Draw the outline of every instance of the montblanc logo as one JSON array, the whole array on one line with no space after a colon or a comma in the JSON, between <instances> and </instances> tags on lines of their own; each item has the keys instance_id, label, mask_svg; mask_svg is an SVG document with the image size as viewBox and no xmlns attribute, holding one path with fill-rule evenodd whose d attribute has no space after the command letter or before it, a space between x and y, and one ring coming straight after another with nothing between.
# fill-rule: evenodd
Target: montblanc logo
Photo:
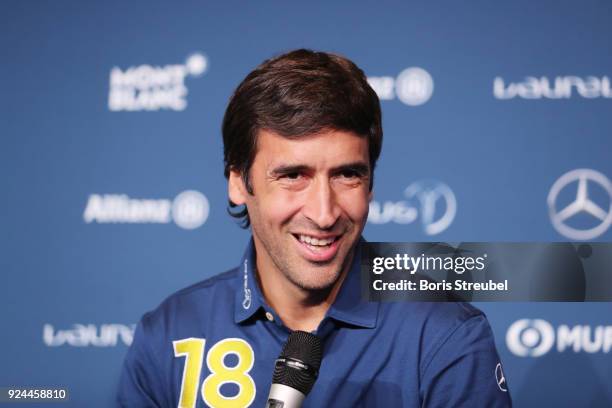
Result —
<instances>
[{"instance_id":1,"label":"montblanc logo","mask_svg":"<svg viewBox=\"0 0 612 408\"><path fill-rule=\"evenodd\" d=\"M417 106L426 103L431 97L433 93L434 85L433 79L427 71L418 67L411 67L402 71L396 78L389 76L374 76L368 77L368 82L377 94L380 100L392 100L396 98L405 104L411 106Z\"/></svg>"},{"instance_id":2,"label":"montblanc logo","mask_svg":"<svg viewBox=\"0 0 612 408\"><path fill-rule=\"evenodd\" d=\"M457 209L456 197L450 187L444 183L433 180L422 180L410 184L404 191L404 200L379 202L374 200L370 203L369 209L368 222L372 224L385 224L389 223L410 224L416 221L419 217L424 231L428 235L436 235L446 230L452 223L455 217Z\"/></svg>"},{"instance_id":3,"label":"montblanc logo","mask_svg":"<svg viewBox=\"0 0 612 408\"><path fill-rule=\"evenodd\" d=\"M563 352L609 353L612 348L612 326L606 326L576 325L571 327L567 325L560 325L556 328L546 320L540 319L522 319L513 323L509 328L506 335L506 344L509 350L514 354L521 357L540 357L552 351Z\"/></svg>"},{"instance_id":4,"label":"montblanc logo","mask_svg":"<svg viewBox=\"0 0 612 408\"><path fill-rule=\"evenodd\" d=\"M91 194L88 199L86 207L83 214L83 218L86 223L98 223L102 224L113 223L128 223L143 224L148 223L167 224L173 221L180 227L186 229L195 229L204 224L209 214L209 201L202 193L192 190L187 190L177 195L174 200L164 199L141 199L131 198L125 194Z\"/></svg>"},{"instance_id":5,"label":"montblanc logo","mask_svg":"<svg viewBox=\"0 0 612 408\"><path fill-rule=\"evenodd\" d=\"M99 347L115 347L120 342L127 346L131 345L135 329L135 325L113 324L103 324L99 326L92 324L74 324L71 329L55 329L53 325L46 323L43 327L43 340L44 344L50 347L58 347L64 345L78 347L86 347L90 346Z\"/></svg>"},{"instance_id":6,"label":"montblanc logo","mask_svg":"<svg viewBox=\"0 0 612 408\"><path fill-rule=\"evenodd\" d=\"M185 82L187 75L197 77L203 75L207 69L209 64L205 55L198 53L194 53L187 58L185 63L160 66L154 66L146 64L128 68L124 70L118 67L113 67L110 73L110 86L108 100L109 111L149 111L166 110L181 111L187 108L187 101L186 96L188 92Z\"/></svg>"},{"instance_id":7,"label":"montblanc logo","mask_svg":"<svg viewBox=\"0 0 612 408\"><path fill-rule=\"evenodd\" d=\"M609 76L603 76L599 77L593 76L582 77L574 76L558 76L553 79L545 76L539 77L527 76L523 81L517 82L507 82L501 77L496 77L493 82L493 94L496 99L505 100L516 98L531 99L567 99L577 96L588 99L601 98L612 98L612 93Z\"/></svg>"}]
</instances>

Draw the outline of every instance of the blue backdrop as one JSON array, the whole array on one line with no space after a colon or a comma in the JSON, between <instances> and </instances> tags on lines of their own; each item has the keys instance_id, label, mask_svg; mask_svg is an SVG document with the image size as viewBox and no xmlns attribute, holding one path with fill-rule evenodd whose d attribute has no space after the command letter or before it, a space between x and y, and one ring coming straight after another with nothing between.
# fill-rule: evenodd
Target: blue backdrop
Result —
<instances>
[{"instance_id":1,"label":"blue backdrop","mask_svg":"<svg viewBox=\"0 0 612 408\"><path fill-rule=\"evenodd\" d=\"M0 5L0 176L2 191L1 231L0 386L66 386L71 393L70 406L110 407L134 322L173 291L236 265L249 236L227 215L220 124L229 95L244 76L264 59L294 48L305 47L342 53L362 67L382 100L385 141L376 176L375 197L364 236L371 241L611 241L612 201L612 88L612 5L609 1L417 2L287 2L274 0L253 2L73 1L3 1ZM609 303L490 304L478 304L489 316L516 406L612 406L612 309Z\"/></svg>"}]
</instances>

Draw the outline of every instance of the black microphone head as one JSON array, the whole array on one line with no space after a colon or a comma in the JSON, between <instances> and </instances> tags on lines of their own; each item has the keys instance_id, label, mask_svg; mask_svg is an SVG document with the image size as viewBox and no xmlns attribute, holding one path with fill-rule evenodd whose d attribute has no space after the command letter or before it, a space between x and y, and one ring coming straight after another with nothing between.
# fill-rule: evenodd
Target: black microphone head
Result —
<instances>
[{"instance_id":1,"label":"black microphone head","mask_svg":"<svg viewBox=\"0 0 612 408\"><path fill-rule=\"evenodd\" d=\"M306 395L310 392L317 378L322 358L322 347L320 339L315 335L302 331L294 331L289 336L275 365L273 383L282 384L296 389Z\"/></svg>"},{"instance_id":2,"label":"black microphone head","mask_svg":"<svg viewBox=\"0 0 612 408\"><path fill-rule=\"evenodd\" d=\"M320 339L316 335L303 331L293 331L288 337L280 356L288 357L299 360L308 365L313 367L317 371L319 370L322 358L322 348Z\"/></svg>"}]
</instances>

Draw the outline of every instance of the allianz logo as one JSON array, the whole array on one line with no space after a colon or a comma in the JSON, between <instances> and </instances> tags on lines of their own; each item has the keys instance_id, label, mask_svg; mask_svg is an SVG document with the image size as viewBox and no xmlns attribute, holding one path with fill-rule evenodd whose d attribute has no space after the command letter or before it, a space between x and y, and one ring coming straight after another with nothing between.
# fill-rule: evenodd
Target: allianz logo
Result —
<instances>
[{"instance_id":1,"label":"allianz logo","mask_svg":"<svg viewBox=\"0 0 612 408\"><path fill-rule=\"evenodd\" d=\"M599 325L595 326L587 325L560 325L556 327L544 319L522 319L513 323L509 328L506 335L506 344L509 350L514 354L521 357L540 357L551 351L564 352L609 353L612 348L612 326Z\"/></svg>"},{"instance_id":2,"label":"allianz logo","mask_svg":"<svg viewBox=\"0 0 612 408\"><path fill-rule=\"evenodd\" d=\"M604 76L600 77L590 76L583 78L575 76L558 76L551 80L545 76L539 77L527 76L520 82L507 82L501 77L495 77L493 84L493 94L496 99L505 100L516 98L531 99L568 99L576 95L587 99L602 98L612 98L612 93L609 76Z\"/></svg>"},{"instance_id":3,"label":"allianz logo","mask_svg":"<svg viewBox=\"0 0 612 408\"><path fill-rule=\"evenodd\" d=\"M102 324L99 327L93 324L74 324L72 329L56 330L52 324L45 324L43 327L43 340L45 344L50 347L57 347L65 345L77 347L86 347L90 346L97 347L114 347L120 342L127 346L131 345L135 329L135 325L111 324Z\"/></svg>"},{"instance_id":4,"label":"allianz logo","mask_svg":"<svg viewBox=\"0 0 612 408\"><path fill-rule=\"evenodd\" d=\"M396 98L408 106L417 106L426 103L432 96L434 88L434 81L430 74L424 69L417 67L410 67L403 70L397 77L387 76L369 76L367 79L369 84L377 94L380 100L392 100Z\"/></svg>"},{"instance_id":5,"label":"allianz logo","mask_svg":"<svg viewBox=\"0 0 612 408\"><path fill-rule=\"evenodd\" d=\"M146 64L130 67L124 70L118 67L112 67L110 74L110 80L108 100L108 107L110 111L149 111L166 110L181 111L187 108L186 96L188 92L185 82L186 76L200 77L207 69L209 64L206 56L200 53L194 53L188 57L183 64L173 64L162 66L154 66Z\"/></svg>"},{"instance_id":6,"label":"allianz logo","mask_svg":"<svg viewBox=\"0 0 612 408\"><path fill-rule=\"evenodd\" d=\"M144 224L148 223L167 224L173 221L178 226L184 229L195 229L204 224L208 217L210 209L208 199L200 192L193 190L188 190L180 193L173 200L167 199L141 199L131 198L125 194L90 194L83 215L85 223L113 224L122 223Z\"/></svg>"}]
</instances>

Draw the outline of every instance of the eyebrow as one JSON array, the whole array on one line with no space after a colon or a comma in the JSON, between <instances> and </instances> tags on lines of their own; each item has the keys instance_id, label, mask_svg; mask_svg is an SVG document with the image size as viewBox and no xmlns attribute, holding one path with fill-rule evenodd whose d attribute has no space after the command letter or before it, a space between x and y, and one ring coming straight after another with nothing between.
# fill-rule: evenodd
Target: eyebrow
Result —
<instances>
[{"instance_id":1,"label":"eyebrow","mask_svg":"<svg viewBox=\"0 0 612 408\"><path fill-rule=\"evenodd\" d=\"M270 176L280 176L289 174L294 173L298 173L308 171L309 167L305 165L296 165L282 164L269 171Z\"/></svg>"},{"instance_id":2,"label":"eyebrow","mask_svg":"<svg viewBox=\"0 0 612 408\"><path fill-rule=\"evenodd\" d=\"M280 176L295 173L305 172L313 168L306 165L300 165L280 164L271 170L269 173L272 176ZM348 170L357 172L361 175L366 175L370 172L370 167L367 163L360 161L343 164L335 167L331 169L331 173L337 173Z\"/></svg>"},{"instance_id":3,"label":"eyebrow","mask_svg":"<svg viewBox=\"0 0 612 408\"><path fill-rule=\"evenodd\" d=\"M361 161L354 162L341 165L332 169L332 172L337 173L348 170L353 171L361 175L365 175L369 174L370 170L369 164Z\"/></svg>"}]
</instances>

